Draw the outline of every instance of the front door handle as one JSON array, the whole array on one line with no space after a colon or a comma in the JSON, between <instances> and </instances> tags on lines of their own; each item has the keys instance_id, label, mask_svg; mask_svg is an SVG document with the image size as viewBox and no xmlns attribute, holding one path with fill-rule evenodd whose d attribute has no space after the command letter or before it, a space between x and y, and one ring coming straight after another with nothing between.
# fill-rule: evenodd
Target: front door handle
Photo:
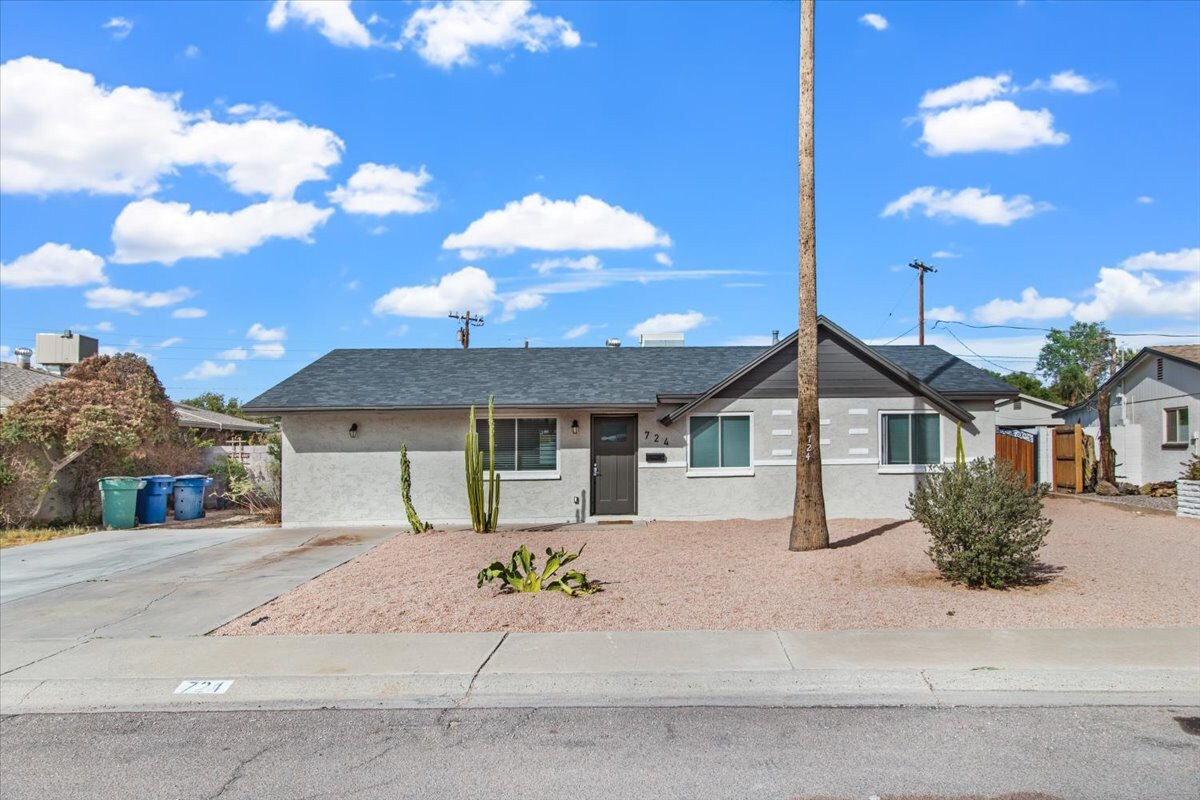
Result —
<instances>
[{"instance_id":1,"label":"front door handle","mask_svg":"<svg viewBox=\"0 0 1200 800\"><path fill-rule=\"evenodd\" d=\"M594 462L592 469L592 477L599 477L600 474L599 469L598 462Z\"/></svg>"}]
</instances>

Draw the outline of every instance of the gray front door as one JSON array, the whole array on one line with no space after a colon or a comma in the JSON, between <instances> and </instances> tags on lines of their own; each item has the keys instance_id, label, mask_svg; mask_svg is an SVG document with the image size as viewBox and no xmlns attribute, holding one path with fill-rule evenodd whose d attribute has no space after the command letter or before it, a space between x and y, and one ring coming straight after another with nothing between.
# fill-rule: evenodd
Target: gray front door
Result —
<instances>
[{"instance_id":1,"label":"gray front door","mask_svg":"<svg viewBox=\"0 0 1200 800\"><path fill-rule=\"evenodd\" d=\"M629 515L637 513L637 416L593 416L592 421L592 513L598 515L618 514Z\"/></svg>"}]
</instances>

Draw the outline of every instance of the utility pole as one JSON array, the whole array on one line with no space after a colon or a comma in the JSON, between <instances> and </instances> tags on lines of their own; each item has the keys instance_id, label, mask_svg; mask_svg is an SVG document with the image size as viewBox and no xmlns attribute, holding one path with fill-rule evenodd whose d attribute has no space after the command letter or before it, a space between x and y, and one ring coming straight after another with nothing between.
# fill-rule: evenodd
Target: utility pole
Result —
<instances>
[{"instance_id":1,"label":"utility pole","mask_svg":"<svg viewBox=\"0 0 1200 800\"><path fill-rule=\"evenodd\" d=\"M919 344L924 346L925 342L924 290L924 280L926 272L937 272L936 268L929 266L918 260L914 260L908 266L918 271L919 279Z\"/></svg>"},{"instance_id":2,"label":"utility pole","mask_svg":"<svg viewBox=\"0 0 1200 800\"><path fill-rule=\"evenodd\" d=\"M484 320L482 316L473 316L468 309L465 314L453 313L448 314L449 318L462 321L462 325L457 332L457 338L463 349L469 349L471 327L478 327L484 325Z\"/></svg>"}]
</instances>

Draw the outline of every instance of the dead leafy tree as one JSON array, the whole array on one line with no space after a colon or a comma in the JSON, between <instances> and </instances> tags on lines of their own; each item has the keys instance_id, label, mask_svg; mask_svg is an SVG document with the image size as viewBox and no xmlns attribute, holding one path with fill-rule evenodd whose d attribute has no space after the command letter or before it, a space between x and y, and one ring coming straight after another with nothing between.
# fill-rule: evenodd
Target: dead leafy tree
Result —
<instances>
[{"instance_id":1,"label":"dead leafy tree","mask_svg":"<svg viewBox=\"0 0 1200 800\"><path fill-rule=\"evenodd\" d=\"M152 368L142 357L127 353L113 356L94 356L75 366L67 374L67 379L41 387L24 400L10 407L3 420L0 436L9 445L24 445L42 462L43 478L39 491L29 507L28 516L33 519L41 512L50 490L70 466L89 453L104 451L132 454L137 448L167 441L179 430L174 408Z\"/></svg>"},{"instance_id":2,"label":"dead leafy tree","mask_svg":"<svg viewBox=\"0 0 1200 800\"><path fill-rule=\"evenodd\" d=\"M797 348L798 436L795 496L789 550L811 550L828 548L829 540L823 493L819 429L819 404L818 389L815 210L814 45L814 0L801 0L801 15L799 142L799 328Z\"/></svg>"}]
</instances>

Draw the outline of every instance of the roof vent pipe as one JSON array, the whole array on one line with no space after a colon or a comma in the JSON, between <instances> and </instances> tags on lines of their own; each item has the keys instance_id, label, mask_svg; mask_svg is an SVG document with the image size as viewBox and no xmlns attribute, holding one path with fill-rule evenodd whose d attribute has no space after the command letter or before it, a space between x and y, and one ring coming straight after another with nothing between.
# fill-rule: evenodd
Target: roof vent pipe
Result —
<instances>
[{"instance_id":1,"label":"roof vent pipe","mask_svg":"<svg viewBox=\"0 0 1200 800\"><path fill-rule=\"evenodd\" d=\"M31 369L31 358L33 351L27 347L19 347L15 349L14 353L17 365L23 369Z\"/></svg>"},{"instance_id":2,"label":"roof vent pipe","mask_svg":"<svg viewBox=\"0 0 1200 800\"><path fill-rule=\"evenodd\" d=\"M619 348L621 345L621 340L616 338L610 338L605 340L605 348Z\"/></svg>"},{"instance_id":3,"label":"roof vent pipe","mask_svg":"<svg viewBox=\"0 0 1200 800\"><path fill-rule=\"evenodd\" d=\"M778 344L779 340L779 330L771 330L771 340L773 345Z\"/></svg>"}]
</instances>

